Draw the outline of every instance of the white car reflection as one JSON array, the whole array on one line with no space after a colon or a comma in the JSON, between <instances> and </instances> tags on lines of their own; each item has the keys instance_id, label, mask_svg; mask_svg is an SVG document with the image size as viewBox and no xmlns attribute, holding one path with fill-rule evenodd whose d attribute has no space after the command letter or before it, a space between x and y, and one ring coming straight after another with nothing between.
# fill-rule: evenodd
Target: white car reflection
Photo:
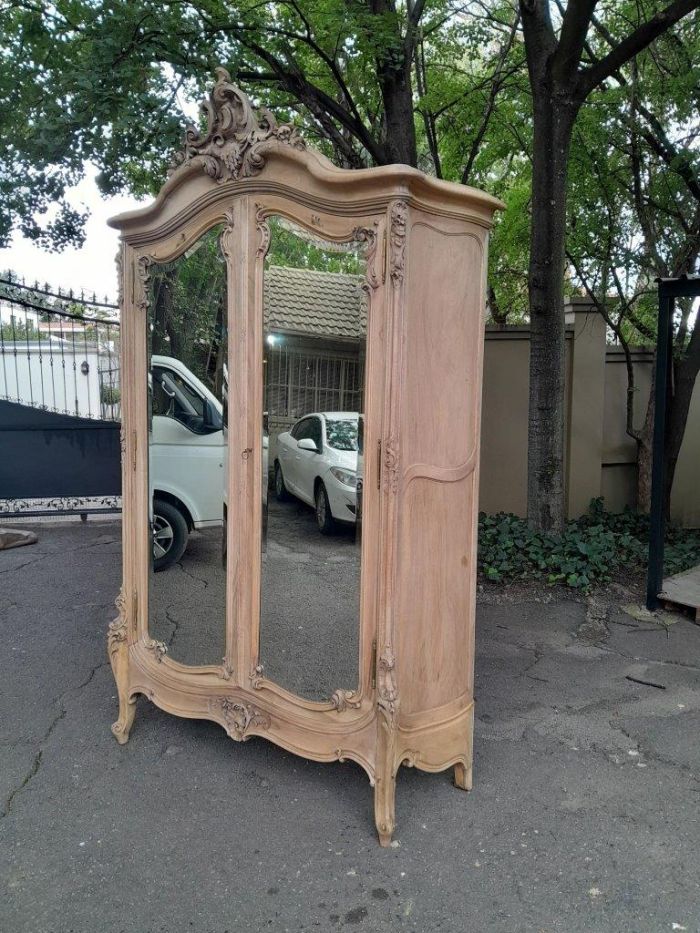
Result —
<instances>
[{"instance_id":1,"label":"white car reflection","mask_svg":"<svg viewBox=\"0 0 700 933\"><path fill-rule=\"evenodd\" d=\"M274 463L274 481L276 498L282 502L290 494L314 507L319 530L324 534L332 534L338 521L354 523L357 517L358 461L361 446L360 414L351 412L326 412L309 414L298 420L289 432L278 435L276 457Z\"/></svg>"}]
</instances>

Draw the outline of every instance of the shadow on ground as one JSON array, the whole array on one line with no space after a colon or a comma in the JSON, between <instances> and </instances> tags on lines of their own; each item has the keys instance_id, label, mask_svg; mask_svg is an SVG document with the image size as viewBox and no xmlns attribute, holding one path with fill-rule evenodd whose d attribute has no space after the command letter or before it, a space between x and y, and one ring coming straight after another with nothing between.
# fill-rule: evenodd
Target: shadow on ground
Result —
<instances>
[{"instance_id":1,"label":"shadow on ground","mask_svg":"<svg viewBox=\"0 0 700 933\"><path fill-rule=\"evenodd\" d=\"M477 635L477 720L474 791L468 796L452 787L449 774L427 775L402 768L398 782L396 847L380 850L373 831L371 790L362 771L351 764L319 765L296 758L259 739L233 744L215 724L175 719L141 699L130 743L119 748L108 729L116 714L114 688L105 653L105 632L120 579L119 524L38 525L39 545L0 553L0 702L2 754L0 773L0 929L12 933L232 933L240 931L387 930L561 933L700 929L699 821L700 628L682 619L667 628L638 623L614 610L587 618L586 603L557 599L547 602L488 602L479 608ZM657 683L666 689L635 683L628 676Z\"/></svg>"}]
</instances>

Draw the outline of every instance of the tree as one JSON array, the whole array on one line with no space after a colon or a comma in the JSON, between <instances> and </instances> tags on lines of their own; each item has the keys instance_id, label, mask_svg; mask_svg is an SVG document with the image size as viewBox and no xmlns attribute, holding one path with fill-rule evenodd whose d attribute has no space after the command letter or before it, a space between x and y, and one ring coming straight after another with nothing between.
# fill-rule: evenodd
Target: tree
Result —
<instances>
[{"instance_id":1,"label":"tree","mask_svg":"<svg viewBox=\"0 0 700 933\"><path fill-rule=\"evenodd\" d=\"M14 224L43 241L59 245L81 236L82 219L61 208L63 192L90 158L101 167L101 190L152 194L161 186L184 119L180 100L200 98L215 65L223 62L250 93L295 122L339 164L351 168L400 161L434 172L438 177L488 188L506 201L507 209L493 236L489 300L493 320L523 319L528 307L532 326L529 480L529 518L535 527L557 529L563 521L563 424L564 326L562 307L570 145L582 118L605 133L599 102L612 83L630 82L630 63L662 36L676 36L669 28L700 4L700 0L676 0L660 10L654 0L618 0L597 11L595 0L498 0L359 0L244 0L233 10L216 0L114 0L64 0L45 6L35 0L12 0L0 13L6 48L0 80L0 108L11 145L0 156L0 242ZM641 109L649 105L637 94L639 164L647 165L650 154L677 177L680 163ZM586 163L586 184L594 168L607 176L620 154L606 148L605 166ZM34 217L50 204L59 204L57 225L39 225ZM592 236L587 257L574 249L578 262L597 256ZM654 210L659 194L652 194L645 216ZM667 233L655 231L663 252ZM582 106L595 93L596 108Z\"/></svg>"},{"instance_id":2,"label":"tree","mask_svg":"<svg viewBox=\"0 0 700 933\"><path fill-rule=\"evenodd\" d=\"M698 111L700 23L686 21L623 70L617 70L606 91L596 93L596 114L582 113L572 147L573 176L570 191L571 222L566 254L576 274L626 353L628 379L627 432L638 444L638 509L648 512L650 499L654 393L640 399L629 347L641 341L653 346L656 341L657 304L655 278L696 272L700 255L700 167ZM679 302L674 338L673 387L669 405L666 444L666 504L668 510L672 483L695 383L700 367L700 328L690 302Z\"/></svg>"},{"instance_id":3,"label":"tree","mask_svg":"<svg viewBox=\"0 0 700 933\"><path fill-rule=\"evenodd\" d=\"M67 204L64 192L80 178L86 160L92 160L102 169L98 183L105 194L123 189L150 194L159 186L182 131L181 96L197 99L216 65L224 63L253 94L264 87L266 102L305 122L312 136L320 138L339 164L353 168L395 162L417 165L417 148L414 116L413 64L418 36L425 43L449 25L449 0L432 0L430 21L425 22L426 0L321 0L313 5L294 0L282 3L245 0L234 8L212 0L194 0L186 5L170 0L78 0L49 4L12 0L0 12L0 27L4 40L0 86L3 138L13 141L0 160L0 245L5 245L13 227L50 249L81 241L85 217ZM47 225L36 220L51 207L56 215Z\"/></svg>"},{"instance_id":4,"label":"tree","mask_svg":"<svg viewBox=\"0 0 700 933\"><path fill-rule=\"evenodd\" d=\"M700 7L700 0L676 0L650 16L640 5L630 5L615 23L624 38L608 27L613 46L600 58L587 64L584 59L594 31L596 0L570 0L566 7L557 7L562 21L557 34L552 21L550 0L519 0L533 105L532 219L530 240L529 295L531 338L528 449L528 518L531 525L541 530L562 531L565 519L564 474L565 325L563 310L569 150L579 111L589 95L683 17ZM628 22L637 24L629 30Z\"/></svg>"}]
</instances>

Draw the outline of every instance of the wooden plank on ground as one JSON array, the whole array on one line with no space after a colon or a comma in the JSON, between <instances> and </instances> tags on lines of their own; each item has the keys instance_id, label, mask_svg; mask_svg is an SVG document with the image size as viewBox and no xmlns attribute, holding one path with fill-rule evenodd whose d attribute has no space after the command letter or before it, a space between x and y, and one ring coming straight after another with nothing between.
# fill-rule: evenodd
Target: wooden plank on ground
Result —
<instances>
[{"instance_id":1,"label":"wooden plank on ground","mask_svg":"<svg viewBox=\"0 0 700 933\"><path fill-rule=\"evenodd\" d=\"M700 565L668 578L663 581L660 599L672 604L692 609L695 614L696 621L700 621Z\"/></svg>"}]
</instances>

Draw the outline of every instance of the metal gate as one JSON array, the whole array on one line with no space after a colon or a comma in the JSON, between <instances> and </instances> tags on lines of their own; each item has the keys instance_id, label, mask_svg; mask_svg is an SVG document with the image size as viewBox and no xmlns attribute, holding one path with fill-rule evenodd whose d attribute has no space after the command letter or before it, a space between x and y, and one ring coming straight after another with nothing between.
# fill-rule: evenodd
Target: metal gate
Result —
<instances>
[{"instance_id":1,"label":"metal gate","mask_svg":"<svg viewBox=\"0 0 700 933\"><path fill-rule=\"evenodd\" d=\"M117 306L107 302L26 285L6 276L0 279L0 516L27 516L119 511L121 490L119 434L120 430L119 325Z\"/></svg>"}]
</instances>

